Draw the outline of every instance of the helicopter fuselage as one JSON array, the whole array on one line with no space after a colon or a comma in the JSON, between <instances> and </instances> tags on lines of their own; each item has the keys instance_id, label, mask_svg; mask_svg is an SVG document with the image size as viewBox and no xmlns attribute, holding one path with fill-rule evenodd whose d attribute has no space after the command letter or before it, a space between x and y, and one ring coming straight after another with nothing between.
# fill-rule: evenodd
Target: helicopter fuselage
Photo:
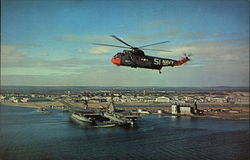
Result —
<instances>
[{"instance_id":1,"label":"helicopter fuselage","mask_svg":"<svg viewBox=\"0 0 250 160\"><path fill-rule=\"evenodd\" d=\"M120 52L113 56L111 60L112 63L118 66L128 66L134 68L145 68L150 69L161 70L162 67L171 66L177 66L182 64L189 60L188 56L180 60L175 60L157 57L151 56L146 56L142 50L125 50L122 52Z\"/></svg>"},{"instance_id":2,"label":"helicopter fuselage","mask_svg":"<svg viewBox=\"0 0 250 160\"><path fill-rule=\"evenodd\" d=\"M142 68L159 70L159 74L160 73L162 72L160 71L162 67L171 66L177 66L181 65L190 60L188 55L185 54L185 57L180 60L176 60L151 56L149 56L145 55L143 50L159 51L166 52L171 52L171 51L160 49L154 49L144 48L150 46L157 45L169 42L170 41L164 41L156 43L135 47L122 40L114 35L111 35L111 37L122 43L126 45L126 46L113 45L107 44L95 43L93 44L110 47L127 48L131 50L123 50L123 52L120 52L111 58L111 62L116 65L119 66L128 66L134 68Z\"/></svg>"}]
</instances>

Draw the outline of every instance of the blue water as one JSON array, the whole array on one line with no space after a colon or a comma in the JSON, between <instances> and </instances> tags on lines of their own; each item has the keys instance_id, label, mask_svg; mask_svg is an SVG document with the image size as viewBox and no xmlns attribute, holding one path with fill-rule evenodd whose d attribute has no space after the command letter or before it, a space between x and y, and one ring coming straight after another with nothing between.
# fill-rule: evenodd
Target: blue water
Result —
<instances>
[{"instance_id":1,"label":"blue water","mask_svg":"<svg viewBox=\"0 0 250 160\"><path fill-rule=\"evenodd\" d=\"M159 160L163 159L170 160L174 159L177 160L205 159L209 160L226 159L249 159L249 128L248 121L236 121L215 119L203 118L197 118L162 116L151 115L143 117L137 121L137 126L133 128L111 127L113 128L89 128L81 127L69 120L69 113L57 111L48 114L38 113L35 109L29 108L0 106L0 159L18 159L22 160L37 159L66 159L81 159L94 160L92 159L117 160L131 159L140 160Z\"/></svg>"}]
</instances>

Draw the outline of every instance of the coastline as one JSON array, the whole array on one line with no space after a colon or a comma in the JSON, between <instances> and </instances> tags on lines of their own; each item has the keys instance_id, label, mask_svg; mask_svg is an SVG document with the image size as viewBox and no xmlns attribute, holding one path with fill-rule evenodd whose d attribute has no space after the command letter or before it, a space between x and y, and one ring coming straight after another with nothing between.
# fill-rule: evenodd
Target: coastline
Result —
<instances>
[{"instance_id":1,"label":"coastline","mask_svg":"<svg viewBox=\"0 0 250 160\"><path fill-rule=\"evenodd\" d=\"M21 103L9 103L3 102L5 103L1 103L1 105L8 106L21 107L36 108L41 108L47 106L53 105L56 106L63 105L62 103L58 102L37 102Z\"/></svg>"},{"instance_id":2,"label":"coastline","mask_svg":"<svg viewBox=\"0 0 250 160\"><path fill-rule=\"evenodd\" d=\"M249 120L249 107L233 107L233 109L237 109L242 111L238 113L220 112L205 112L204 115L174 115L170 114L170 110L169 106L168 108L163 106L155 107L147 107L143 106L139 107L139 106L134 107L128 106L129 107L124 106L122 107L117 107L117 109L133 110L141 109L150 111L152 115L152 113L159 109L165 111L163 112L166 112L161 115L178 116L185 116L197 118L214 118L228 120ZM1 103L1 105L8 106L20 107L37 108L37 109L40 108L47 106L63 106L64 104L58 101L54 102L38 102L18 103ZM98 106L106 105L108 104L95 103L89 104L90 108L98 108ZM209 109L207 108L214 109L218 109L218 107L200 107L203 109ZM80 107L83 105L80 103L72 103L73 106L77 106ZM134 104L129 104L132 105Z\"/></svg>"}]
</instances>

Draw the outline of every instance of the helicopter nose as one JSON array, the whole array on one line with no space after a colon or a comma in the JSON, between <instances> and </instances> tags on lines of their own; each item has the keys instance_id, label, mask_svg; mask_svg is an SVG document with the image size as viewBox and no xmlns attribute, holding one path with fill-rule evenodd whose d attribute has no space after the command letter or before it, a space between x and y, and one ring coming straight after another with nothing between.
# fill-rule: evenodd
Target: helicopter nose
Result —
<instances>
[{"instance_id":1,"label":"helicopter nose","mask_svg":"<svg viewBox=\"0 0 250 160\"><path fill-rule=\"evenodd\" d=\"M116 65L119 66L121 63L121 59L119 58L111 58L111 62Z\"/></svg>"}]
</instances>

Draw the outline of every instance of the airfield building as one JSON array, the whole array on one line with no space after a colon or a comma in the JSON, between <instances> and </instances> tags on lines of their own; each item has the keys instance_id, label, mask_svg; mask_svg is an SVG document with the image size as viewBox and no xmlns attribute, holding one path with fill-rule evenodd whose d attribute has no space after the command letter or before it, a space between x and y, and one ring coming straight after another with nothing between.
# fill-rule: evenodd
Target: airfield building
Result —
<instances>
[{"instance_id":1,"label":"airfield building","mask_svg":"<svg viewBox=\"0 0 250 160\"><path fill-rule=\"evenodd\" d=\"M174 114L180 114L187 115L194 114L196 113L194 108L188 105L181 105L173 104L171 107L171 113Z\"/></svg>"}]
</instances>

